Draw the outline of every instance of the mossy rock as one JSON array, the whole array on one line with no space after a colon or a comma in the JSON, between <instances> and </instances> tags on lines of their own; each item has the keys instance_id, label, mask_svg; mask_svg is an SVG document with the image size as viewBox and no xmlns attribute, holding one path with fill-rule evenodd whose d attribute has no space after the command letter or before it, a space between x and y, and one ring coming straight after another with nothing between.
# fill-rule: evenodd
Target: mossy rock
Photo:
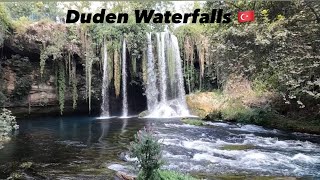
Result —
<instances>
[{"instance_id":1,"label":"mossy rock","mask_svg":"<svg viewBox=\"0 0 320 180\"><path fill-rule=\"evenodd\" d=\"M206 124L203 123L205 122L199 119L193 118L185 118L181 120L182 122L186 124L198 126L202 126Z\"/></svg>"},{"instance_id":2,"label":"mossy rock","mask_svg":"<svg viewBox=\"0 0 320 180\"><path fill-rule=\"evenodd\" d=\"M148 115L149 114L148 110L144 110L146 111L143 111L137 116L141 118L142 117L144 117Z\"/></svg>"},{"instance_id":3,"label":"mossy rock","mask_svg":"<svg viewBox=\"0 0 320 180\"><path fill-rule=\"evenodd\" d=\"M222 147L219 149L226 150L245 150L252 149L255 147L252 145L226 145Z\"/></svg>"},{"instance_id":4,"label":"mossy rock","mask_svg":"<svg viewBox=\"0 0 320 180\"><path fill-rule=\"evenodd\" d=\"M31 162L24 162L19 166L24 169L28 169L32 167L31 166L34 164Z\"/></svg>"}]
</instances>

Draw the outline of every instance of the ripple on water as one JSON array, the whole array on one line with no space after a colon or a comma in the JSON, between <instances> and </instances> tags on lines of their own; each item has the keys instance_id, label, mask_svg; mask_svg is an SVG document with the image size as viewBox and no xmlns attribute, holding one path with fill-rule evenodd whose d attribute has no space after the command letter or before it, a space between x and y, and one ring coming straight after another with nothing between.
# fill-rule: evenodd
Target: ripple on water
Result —
<instances>
[{"instance_id":1,"label":"ripple on water","mask_svg":"<svg viewBox=\"0 0 320 180\"><path fill-rule=\"evenodd\" d=\"M272 134L272 137L259 136L254 134L244 134L238 133L233 136L229 136L225 137L212 135L220 132L222 129L216 130L215 128L201 127L201 129L195 127L191 125L165 124L166 128L174 128L170 131L166 130L166 134L162 134L160 129L158 136L162 138L161 142L164 146L164 151L163 155L167 162L166 167L170 169L177 169L189 171L204 172L216 174L222 171L225 173L242 173L249 174L289 176L320 176L320 145L307 141L287 139L280 139L273 134L280 132L277 130L267 130L261 127L245 125L245 127L235 130L244 130L248 132L260 132ZM218 124L225 131L234 131L235 127L231 125L222 124ZM241 146L243 145L250 145L250 148L223 149L224 146ZM226 132L221 132L227 134Z\"/></svg>"}]
</instances>

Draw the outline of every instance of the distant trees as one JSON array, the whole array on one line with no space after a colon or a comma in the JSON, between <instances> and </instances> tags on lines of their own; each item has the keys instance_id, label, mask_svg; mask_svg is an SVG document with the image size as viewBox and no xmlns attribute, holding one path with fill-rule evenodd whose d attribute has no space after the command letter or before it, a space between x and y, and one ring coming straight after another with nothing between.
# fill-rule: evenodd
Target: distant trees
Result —
<instances>
[{"instance_id":1,"label":"distant trees","mask_svg":"<svg viewBox=\"0 0 320 180\"><path fill-rule=\"evenodd\" d=\"M25 17L33 21L35 21L46 18L55 21L57 16L59 16L58 17L62 15L62 9L58 7L58 2L44 2L38 1L40 2L31 2L27 3L15 2L10 2L4 3L4 4L9 11L10 16L14 19L18 19L22 17Z\"/></svg>"}]
</instances>

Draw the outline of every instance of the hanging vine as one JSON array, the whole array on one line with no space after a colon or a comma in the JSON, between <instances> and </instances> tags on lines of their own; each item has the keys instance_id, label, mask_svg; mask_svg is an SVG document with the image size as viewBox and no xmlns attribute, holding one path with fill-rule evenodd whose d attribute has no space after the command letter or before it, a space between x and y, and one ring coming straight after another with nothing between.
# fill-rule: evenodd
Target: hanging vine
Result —
<instances>
[{"instance_id":1,"label":"hanging vine","mask_svg":"<svg viewBox=\"0 0 320 180\"><path fill-rule=\"evenodd\" d=\"M72 91L73 105L73 109L76 109L77 105L78 96L77 89L77 84L76 69L76 63L74 59L72 57L71 75L72 87Z\"/></svg>"},{"instance_id":2,"label":"hanging vine","mask_svg":"<svg viewBox=\"0 0 320 180\"><path fill-rule=\"evenodd\" d=\"M41 50L40 51L40 75L42 78L43 74L45 68L45 65L47 57L46 46L44 42L43 45L43 46Z\"/></svg>"},{"instance_id":3,"label":"hanging vine","mask_svg":"<svg viewBox=\"0 0 320 180\"><path fill-rule=\"evenodd\" d=\"M65 68L62 62L60 60L58 63L58 90L59 100L60 112L61 116L63 114L65 99L66 84L64 83L66 83L65 78Z\"/></svg>"},{"instance_id":4,"label":"hanging vine","mask_svg":"<svg viewBox=\"0 0 320 180\"><path fill-rule=\"evenodd\" d=\"M110 83L112 80L114 71L113 73L113 66L114 62L113 64L113 58L111 57L113 57L112 53L114 52L110 53L108 51L108 56L107 60L108 64L108 78L110 79L108 79ZM108 48L109 50L109 47Z\"/></svg>"},{"instance_id":5,"label":"hanging vine","mask_svg":"<svg viewBox=\"0 0 320 180\"><path fill-rule=\"evenodd\" d=\"M144 84L147 84L147 75L148 77L147 70L147 63L146 54L146 50L143 51L142 62L142 66L143 80Z\"/></svg>"},{"instance_id":6,"label":"hanging vine","mask_svg":"<svg viewBox=\"0 0 320 180\"><path fill-rule=\"evenodd\" d=\"M114 51L114 81L115 93L117 97L120 95L121 81L121 69L120 71L121 64L118 52L118 51L117 47Z\"/></svg>"}]
</instances>

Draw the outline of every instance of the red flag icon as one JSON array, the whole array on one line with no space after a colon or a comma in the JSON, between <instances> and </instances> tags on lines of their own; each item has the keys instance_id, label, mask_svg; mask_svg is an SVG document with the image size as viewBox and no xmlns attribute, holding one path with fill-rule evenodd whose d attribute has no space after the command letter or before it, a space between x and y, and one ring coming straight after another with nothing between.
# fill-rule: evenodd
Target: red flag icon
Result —
<instances>
[{"instance_id":1,"label":"red flag icon","mask_svg":"<svg viewBox=\"0 0 320 180\"><path fill-rule=\"evenodd\" d=\"M250 11L238 12L238 21L239 23L246 22L254 21L254 12L255 11L251 10Z\"/></svg>"}]
</instances>

